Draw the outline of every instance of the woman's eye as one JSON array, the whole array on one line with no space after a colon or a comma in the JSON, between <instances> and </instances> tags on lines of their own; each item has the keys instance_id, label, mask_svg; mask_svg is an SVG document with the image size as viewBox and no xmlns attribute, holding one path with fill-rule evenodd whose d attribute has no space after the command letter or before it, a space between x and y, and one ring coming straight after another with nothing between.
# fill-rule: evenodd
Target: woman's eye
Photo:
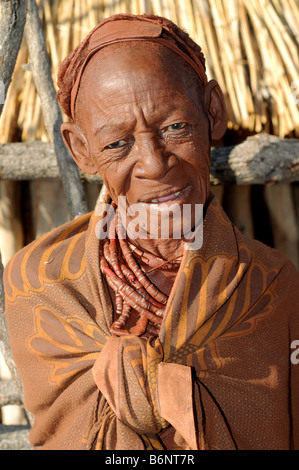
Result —
<instances>
[{"instance_id":1,"label":"woman's eye","mask_svg":"<svg viewBox=\"0 0 299 470\"><path fill-rule=\"evenodd\" d=\"M178 123L176 123L172 125L168 126L168 129L172 131L180 130L184 128L186 125L186 123L182 122Z\"/></svg>"},{"instance_id":2,"label":"woman's eye","mask_svg":"<svg viewBox=\"0 0 299 470\"><path fill-rule=\"evenodd\" d=\"M127 143L126 140L120 140L115 142L114 142L110 144L105 148L109 149L115 149L123 147Z\"/></svg>"}]
</instances>

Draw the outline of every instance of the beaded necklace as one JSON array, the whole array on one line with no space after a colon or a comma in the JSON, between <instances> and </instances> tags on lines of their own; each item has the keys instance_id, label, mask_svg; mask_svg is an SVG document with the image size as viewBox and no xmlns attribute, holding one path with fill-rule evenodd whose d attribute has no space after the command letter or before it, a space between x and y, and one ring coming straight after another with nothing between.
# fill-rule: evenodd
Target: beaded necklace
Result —
<instances>
[{"instance_id":1,"label":"beaded necklace","mask_svg":"<svg viewBox=\"0 0 299 470\"><path fill-rule=\"evenodd\" d=\"M131 316L131 310L134 309L140 314L141 319L134 330L134 334L140 335L146 332L155 336L158 336L168 298L168 296L160 291L154 284L152 284L139 264L138 259L150 267L148 273L157 269L172 270L178 268L180 264L182 256L179 256L169 261L160 258L150 253L143 252L129 242L125 239L123 226L116 210L114 218L111 217L109 221L108 238L100 242L100 268L106 279L109 286L111 287L115 294L117 320L113 323L110 329L111 333L119 336L129 334L127 323Z\"/></svg>"}]
</instances>

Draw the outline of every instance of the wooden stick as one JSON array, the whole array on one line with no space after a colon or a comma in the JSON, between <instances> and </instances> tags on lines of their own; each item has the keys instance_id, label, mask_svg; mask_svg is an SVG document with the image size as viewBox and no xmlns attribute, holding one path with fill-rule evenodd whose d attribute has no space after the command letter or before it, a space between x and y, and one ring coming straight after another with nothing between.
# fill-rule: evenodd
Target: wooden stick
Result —
<instances>
[{"instance_id":1,"label":"wooden stick","mask_svg":"<svg viewBox=\"0 0 299 470\"><path fill-rule=\"evenodd\" d=\"M97 19L96 15L95 6L93 2L93 0L87 0L87 6L89 13L89 29L91 30L97 23Z\"/></svg>"},{"instance_id":2,"label":"wooden stick","mask_svg":"<svg viewBox=\"0 0 299 470\"><path fill-rule=\"evenodd\" d=\"M274 42L280 54L280 59L285 65L292 78L295 79L298 75L298 65L293 62L294 58L290 54L289 50L285 41L287 35L285 29L282 35L280 30L280 33L277 24L278 26L277 16L271 15L271 7L267 1L263 0L261 4L257 2L250 2L256 6L256 10L259 14L263 16L263 19L267 27L270 32ZM279 29L282 30L283 26ZM297 55L295 51L295 57Z\"/></svg>"},{"instance_id":3,"label":"wooden stick","mask_svg":"<svg viewBox=\"0 0 299 470\"><path fill-rule=\"evenodd\" d=\"M63 5L63 13L61 19L61 23L62 21L63 28L61 32L61 47L60 58L63 59L67 56L70 51L70 47L71 27L71 22L70 20L72 16L73 7L74 3L74 0L68 0L67 6L66 4L65 6L65 2L61 2Z\"/></svg>"},{"instance_id":4,"label":"wooden stick","mask_svg":"<svg viewBox=\"0 0 299 470\"><path fill-rule=\"evenodd\" d=\"M177 24L178 22L177 11L175 2L172 0L162 0L163 10L163 12L164 16L165 16L172 21Z\"/></svg>"},{"instance_id":5,"label":"wooden stick","mask_svg":"<svg viewBox=\"0 0 299 470\"><path fill-rule=\"evenodd\" d=\"M227 22L227 31L226 33L229 37L231 47L230 48L230 52L233 57L231 72L235 80L235 85L236 91L240 105L240 110L242 118L242 125L244 128L248 128L249 117L249 113L253 112L253 105L250 91L247 86L245 74L245 69L242 55L240 37L240 33L243 29L243 25L241 21L241 18L237 9L239 3L235 0L229 0L229 2L222 2L223 10L226 14Z\"/></svg>"},{"instance_id":6,"label":"wooden stick","mask_svg":"<svg viewBox=\"0 0 299 470\"><path fill-rule=\"evenodd\" d=\"M56 94L51 77L51 73L49 61L43 36L42 28L36 4L34 0L28 0L28 10L25 28L25 35L28 48L32 72L36 87L41 100L44 118L47 130L51 141L53 142L61 175L68 207L72 218L87 211L87 206L83 189L79 176L78 169L75 163L69 154L63 142L60 130L62 119L58 104L56 101Z\"/></svg>"},{"instance_id":7,"label":"wooden stick","mask_svg":"<svg viewBox=\"0 0 299 470\"><path fill-rule=\"evenodd\" d=\"M201 47L205 57L206 74L209 81L212 77L216 78L217 74L213 73L214 68L214 64L212 62L209 51L205 34L205 29L200 12L199 13L197 2L193 1L192 3L194 15L195 27L195 35L194 39L199 45ZM178 22L176 19L176 23Z\"/></svg>"},{"instance_id":8,"label":"wooden stick","mask_svg":"<svg viewBox=\"0 0 299 470\"><path fill-rule=\"evenodd\" d=\"M299 38L299 9L297 0L283 0L283 8L286 13L287 11L286 17L288 21L288 23L294 35L297 39L298 42Z\"/></svg>"},{"instance_id":9,"label":"wooden stick","mask_svg":"<svg viewBox=\"0 0 299 470\"><path fill-rule=\"evenodd\" d=\"M281 13L281 17L270 2L267 2L267 12L269 15L269 22L271 20L277 29L278 37L279 35L280 41L285 41L286 46L291 56L294 62L298 56L298 48L290 34L290 30L286 26L285 22L282 22L283 11Z\"/></svg>"},{"instance_id":10,"label":"wooden stick","mask_svg":"<svg viewBox=\"0 0 299 470\"><path fill-rule=\"evenodd\" d=\"M248 124L248 129L252 132L255 128L254 124L255 120L254 112L256 114L261 107L257 104L257 100L260 99L257 93L259 80L259 74L258 69L260 60L260 56L259 51L254 51L252 41L252 35L249 28L248 19L247 13L243 2L239 2L239 8L240 22L242 25L242 41L245 51L247 58L247 63L249 70L249 82L250 90L247 91L247 96L250 97L250 101L247 105L249 115Z\"/></svg>"},{"instance_id":11,"label":"wooden stick","mask_svg":"<svg viewBox=\"0 0 299 470\"><path fill-rule=\"evenodd\" d=\"M286 254L295 264L299 268L298 260L299 262L298 251L298 237L294 204L292 197L290 184L280 184L278 185L264 188L264 193L271 222L273 238L274 238L274 247Z\"/></svg>"},{"instance_id":12,"label":"wooden stick","mask_svg":"<svg viewBox=\"0 0 299 470\"><path fill-rule=\"evenodd\" d=\"M18 117L18 124L20 128L23 124L23 123L26 118L27 106L27 102L31 85L32 80L32 76L31 71L27 70L23 72L23 88L20 93L20 99L21 103L19 112Z\"/></svg>"},{"instance_id":13,"label":"wooden stick","mask_svg":"<svg viewBox=\"0 0 299 470\"><path fill-rule=\"evenodd\" d=\"M58 53L56 43L56 39L54 30L52 13L51 8L49 1L50 0L43 0L43 7L46 23L46 32L45 34L47 35L50 52L51 58L52 73L55 77L56 76L59 64Z\"/></svg>"},{"instance_id":14,"label":"wooden stick","mask_svg":"<svg viewBox=\"0 0 299 470\"><path fill-rule=\"evenodd\" d=\"M81 40L81 0L75 0L74 5L74 7L72 19L72 29L71 27L72 35L72 49L74 49L80 44ZM61 57L61 60L63 60L63 57Z\"/></svg>"},{"instance_id":15,"label":"wooden stick","mask_svg":"<svg viewBox=\"0 0 299 470\"><path fill-rule=\"evenodd\" d=\"M90 29L89 16L88 12L86 8L82 8L82 5L81 7L81 35L80 42L83 40L85 36L89 33Z\"/></svg>"},{"instance_id":16,"label":"wooden stick","mask_svg":"<svg viewBox=\"0 0 299 470\"><path fill-rule=\"evenodd\" d=\"M7 324L5 314L5 296L3 284L3 266L0 252L0 340L4 346L4 355L5 361L11 373L20 394L22 402L24 403L24 391L22 382L18 372L15 365L10 346L9 341L9 337ZM33 421L30 414L31 424Z\"/></svg>"},{"instance_id":17,"label":"wooden stick","mask_svg":"<svg viewBox=\"0 0 299 470\"><path fill-rule=\"evenodd\" d=\"M0 37L1 50L0 61L0 81L3 86L4 98L0 103L0 116L2 112L5 99L15 66L23 35L24 27L26 19L26 0L12 0L10 1L1 2Z\"/></svg>"},{"instance_id":18,"label":"wooden stick","mask_svg":"<svg viewBox=\"0 0 299 470\"><path fill-rule=\"evenodd\" d=\"M18 117L21 105L20 98L20 94L24 86L24 71L21 67L27 60L27 49L23 41L17 58L15 68L11 82L11 86L9 86L6 101L0 119L0 143L4 143L10 141L15 140L16 132L18 125Z\"/></svg>"},{"instance_id":19,"label":"wooden stick","mask_svg":"<svg viewBox=\"0 0 299 470\"><path fill-rule=\"evenodd\" d=\"M211 190L220 203L221 205L223 201L224 191L224 185L222 185L218 184L220 185L215 186L217 185L212 186Z\"/></svg>"},{"instance_id":20,"label":"wooden stick","mask_svg":"<svg viewBox=\"0 0 299 470\"><path fill-rule=\"evenodd\" d=\"M0 218L1 246L2 253L1 253L3 265L5 266L15 253L21 249L24 245L24 234L21 219L20 199L21 195L19 182L14 181L1 181L0 186Z\"/></svg>"},{"instance_id":21,"label":"wooden stick","mask_svg":"<svg viewBox=\"0 0 299 470\"><path fill-rule=\"evenodd\" d=\"M247 185L232 185L225 188L225 192L224 199L225 203L224 207L226 211L228 216L233 224L239 229L241 233L250 238L254 238L254 227L252 214L251 199L251 186Z\"/></svg>"},{"instance_id":22,"label":"wooden stick","mask_svg":"<svg viewBox=\"0 0 299 470\"><path fill-rule=\"evenodd\" d=\"M22 141L31 140L32 140L32 134L31 129L33 117L34 108L36 95L36 91L35 86L33 81L31 79L30 84L26 106L26 114L25 119L23 124L22 137Z\"/></svg>"},{"instance_id":23,"label":"wooden stick","mask_svg":"<svg viewBox=\"0 0 299 470\"><path fill-rule=\"evenodd\" d=\"M195 34L195 27L193 15L192 11L192 7L189 0L185 0L184 2L178 2L177 7L177 16L179 19L180 24L190 35L194 40Z\"/></svg>"},{"instance_id":24,"label":"wooden stick","mask_svg":"<svg viewBox=\"0 0 299 470\"><path fill-rule=\"evenodd\" d=\"M162 11L161 4L159 0L151 0L151 4L152 14L160 16L162 16Z\"/></svg>"},{"instance_id":25,"label":"wooden stick","mask_svg":"<svg viewBox=\"0 0 299 470\"><path fill-rule=\"evenodd\" d=\"M215 31L217 36L219 47L219 53L221 57L222 68L224 73L226 83L226 87L230 101L232 106L233 114L233 122L239 125L241 122L241 115L239 105L239 100L237 99L236 92L234 84L234 80L230 72L230 64L229 66L230 55L228 43L225 34L223 34L224 30L222 19L221 15L217 8L217 4L215 0L210 0L210 4L211 12L213 19L215 27Z\"/></svg>"},{"instance_id":26,"label":"wooden stick","mask_svg":"<svg viewBox=\"0 0 299 470\"><path fill-rule=\"evenodd\" d=\"M206 53L211 57L211 68L215 71L214 76L218 82L224 93L226 101L228 108L230 107L230 100L226 92L226 84L222 67L220 60L219 50L216 36L212 21L210 15L210 11L206 0L196 0L194 3L195 10L197 17L201 19L202 24L201 28L205 35L207 43Z\"/></svg>"},{"instance_id":27,"label":"wooden stick","mask_svg":"<svg viewBox=\"0 0 299 470\"><path fill-rule=\"evenodd\" d=\"M250 7L248 10L254 29L256 32L256 38L259 45L259 48L262 58L264 70L264 83L267 83L269 88L276 97L275 106L280 106L281 109L278 124L278 131L280 136L286 135L289 130L286 125L286 121L283 117L287 112L286 108L279 94L280 88L279 75L279 71L282 66L280 60L277 60L273 46L273 42L263 21L261 16L256 12L255 3L250 0L248 0ZM280 71L280 76L282 76L284 72ZM280 103L276 100L279 99Z\"/></svg>"}]
</instances>

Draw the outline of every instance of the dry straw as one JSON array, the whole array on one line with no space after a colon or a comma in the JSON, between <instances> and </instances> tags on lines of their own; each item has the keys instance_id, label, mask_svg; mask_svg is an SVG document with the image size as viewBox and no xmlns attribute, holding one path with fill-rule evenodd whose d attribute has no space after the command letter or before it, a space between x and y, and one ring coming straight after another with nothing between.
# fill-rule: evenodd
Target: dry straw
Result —
<instances>
[{"instance_id":1,"label":"dry straw","mask_svg":"<svg viewBox=\"0 0 299 470\"><path fill-rule=\"evenodd\" d=\"M207 60L207 72L209 79L214 78L218 81L224 93L230 120L229 127L252 132L266 131L283 137L289 135L299 137L299 109L294 91L299 87L299 64L298 53L299 31L299 4L296 0L113 0L38 0L39 9L44 28L55 84L58 67L65 56L76 47L94 25L111 14L128 12L134 14L151 13L167 17L189 32L190 36L202 46ZM30 70L24 70L23 65L28 62L27 45L23 44L0 123L0 143L21 138L25 141L36 139L48 139L44 127L39 99L36 93Z\"/></svg>"}]
</instances>

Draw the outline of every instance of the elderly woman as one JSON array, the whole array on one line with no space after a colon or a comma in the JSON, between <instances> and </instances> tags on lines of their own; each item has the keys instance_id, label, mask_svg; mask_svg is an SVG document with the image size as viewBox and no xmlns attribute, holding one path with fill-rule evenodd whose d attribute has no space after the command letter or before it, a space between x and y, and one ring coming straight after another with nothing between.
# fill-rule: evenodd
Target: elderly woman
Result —
<instances>
[{"instance_id":1,"label":"elderly woman","mask_svg":"<svg viewBox=\"0 0 299 470\"><path fill-rule=\"evenodd\" d=\"M30 436L33 446L44 449L290 449L299 448L299 365L291 361L291 346L299 336L298 301L298 274L292 263L279 253L255 241L245 239L230 222L209 189L210 140L221 138L226 129L227 120L222 92L215 80L207 81L202 50L182 31L167 19L151 16L116 15L101 22L62 64L59 74L59 102L71 120L62 126L63 138L78 166L89 174L100 173L107 189L102 209L70 221L21 250L5 269L6 310L14 355L24 383L27 407L36 417ZM197 228L202 225L196 207L203 205L203 243L194 248L183 228L183 215L172 214L169 237L153 236L152 214L157 216L155 228L161 228L172 208L190 207L189 220L195 238ZM127 229L134 221L134 211L129 210L137 205L142 213L134 230Z\"/></svg>"}]
</instances>

